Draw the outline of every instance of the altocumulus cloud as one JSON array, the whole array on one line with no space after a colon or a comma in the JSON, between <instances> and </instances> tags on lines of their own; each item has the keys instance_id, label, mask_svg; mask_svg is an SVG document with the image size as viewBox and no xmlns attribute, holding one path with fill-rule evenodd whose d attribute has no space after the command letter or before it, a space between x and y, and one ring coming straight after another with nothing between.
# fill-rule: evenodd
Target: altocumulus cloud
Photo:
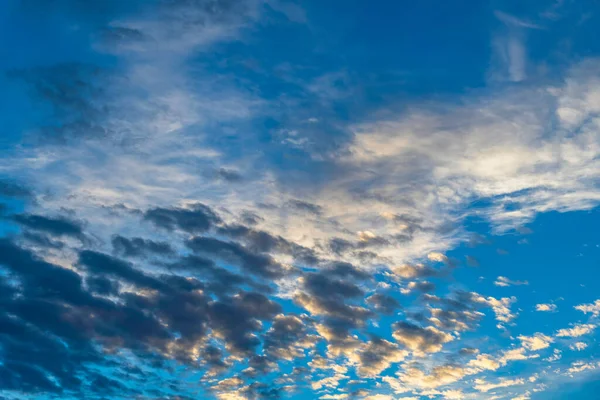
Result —
<instances>
[{"instance_id":1,"label":"altocumulus cloud","mask_svg":"<svg viewBox=\"0 0 600 400\"><path fill-rule=\"evenodd\" d=\"M284 0L180 0L87 2L64 0L52 4L31 0L10 10L16 20L29 27L43 13L62 21L48 38L57 53L43 62L12 59L5 77L34 112L15 129L16 116L8 116L7 147L0 159L0 398L262 399L526 398L574 376L588 377L599 365L584 358L595 349L600 301L582 291L577 303L562 307L568 319L550 320L559 300L535 298L539 277L525 269L507 271L491 268L484 248L529 233L533 244L538 236L525 225L550 212L592 212L600 201L599 60L581 57L539 80L532 80L533 57L526 39L562 19L569 24L575 16L556 5L522 17L491 9L491 35L469 33L468 37L494 37L492 60L484 60L489 87L445 93L425 102L426 93L413 93L409 81L432 68L389 75L381 69L364 74L353 48L387 53L385 41L374 28L350 49L344 48L338 26L321 26L331 7ZM540 332L529 332L519 325L524 315L539 319ZM56 43L63 41L76 49L64 55ZM526 244L512 246L517 255L528 250ZM478 257L460 253L466 248Z\"/></svg>"}]
</instances>

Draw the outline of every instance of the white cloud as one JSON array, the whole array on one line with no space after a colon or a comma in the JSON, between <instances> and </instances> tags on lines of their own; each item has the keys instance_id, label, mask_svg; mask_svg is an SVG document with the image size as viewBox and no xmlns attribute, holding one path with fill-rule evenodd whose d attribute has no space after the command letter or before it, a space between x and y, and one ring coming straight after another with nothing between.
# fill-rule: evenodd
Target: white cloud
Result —
<instances>
[{"instance_id":1,"label":"white cloud","mask_svg":"<svg viewBox=\"0 0 600 400\"><path fill-rule=\"evenodd\" d=\"M554 304L543 303L539 304L536 304L535 309L540 312L553 312L557 310L557 306Z\"/></svg>"},{"instance_id":2,"label":"white cloud","mask_svg":"<svg viewBox=\"0 0 600 400\"><path fill-rule=\"evenodd\" d=\"M593 303L587 304L583 304L573 307L576 309L584 313L589 313L596 317L600 315L600 298Z\"/></svg>"},{"instance_id":3,"label":"white cloud","mask_svg":"<svg viewBox=\"0 0 600 400\"><path fill-rule=\"evenodd\" d=\"M592 332L596 329L596 326L591 324L577 324L570 328L560 329L556 334L557 337L578 337L583 336Z\"/></svg>"},{"instance_id":4,"label":"white cloud","mask_svg":"<svg viewBox=\"0 0 600 400\"><path fill-rule=\"evenodd\" d=\"M410 367L404 370L404 372L398 374L400 381L412 388L425 389L433 389L460 381L467 373L468 371L459 366L447 365L443 365L432 368L429 374L417 368Z\"/></svg>"},{"instance_id":5,"label":"white cloud","mask_svg":"<svg viewBox=\"0 0 600 400\"><path fill-rule=\"evenodd\" d=\"M516 297L504 298L498 299L491 296L487 297L487 298L477 294L474 299L476 301L482 304L485 304L491 307L496 316L497 321L501 323L510 323L516 316L510 309L511 305L517 301Z\"/></svg>"},{"instance_id":6,"label":"white cloud","mask_svg":"<svg viewBox=\"0 0 600 400\"><path fill-rule=\"evenodd\" d=\"M567 370L567 374L573 375L574 374L583 372L587 371L591 371L596 369L600 367L600 362L596 363L591 362L577 361L578 362L573 362L569 368Z\"/></svg>"},{"instance_id":7,"label":"white cloud","mask_svg":"<svg viewBox=\"0 0 600 400\"><path fill-rule=\"evenodd\" d=\"M400 265L422 261L428 253L431 261L448 262L444 252L469 237L459 228L464 217L476 214L490 221L497 231L505 231L529 222L538 212L589 209L600 202L600 191L595 183L600 175L600 140L594 132L599 121L593 116L600 108L600 82L594 77L595 63L590 62L573 69L565 84L551 88L521 89L466 99L461 106L440 103L434 107L413 108L393 118L355 125L351 129L355 135L347 153L331 156L344 172L330 178L326 186L313 187L302 180L301 188L304 198L322 208L320 218L297 215L285 207L299 184L293 179L278 181L270 170L254 170L258 154L238 159L231 167L246 172L251 179L233 186L208 180L198 173L198 166L217 167L226 161L219 150L208 145L202 129L214 123L245 121L264 107L261 100L220 82L193 82L198 91L190 90L189 77L169 74L162 66L132 65L130 86L147 89L150 99L123 98L123 104L140 110L125 119L109 120L117 129L142 139L133 147L125 148L96 142L66 147L59 152L49 152L45 149L25 155L3 161L2 169L31 177L35 188L44 193L50 181L55 196L44 201L44 208L50 210L65 207L81 212L83 218L94 221L93 227L109 226L117 221L108 221L98 207L121 203L134 207L175 204L184 199L200 199L208 205L227 208L235 214L245 210L257 212L265 217L258 227L310 247L336 237L354 241L356 232L368 232L378 238L400 237L410 232L410 240L380 245L374 264ZM564 115L564 108L578 110L582 117L562 119L555 132L549 136L545 128L549 116ZM507 322L513 318L503 299L495 308L498 318ZM472 210L467 207L476 198L489 198L491 206ZM411 225L390 216L407 215L420 223ZM340 258L372 267L367 263L347 255ZM322 258L332 257L324 247L316 247ZM260 208L257 204L270 204L271 208ZM131 224L122 220L124 230ZM102 238L108 230L96 233ZM68 173L57 165L68 166ZM505 206L519 203L519 208Z\"/></svg>"},{"instance_id":8,"label":"white cloud","mask_svg":"<svg viewBox=\"0 0 600 400\"><path fill-rule=\"evenodd\" d=\"M518 336L518 338L526 349L533 351L544 349L549 347L554 340L550 337L540 333L537 333L532 336Z\"/></svg>"},{"instance_id":9,"label":"white cloud","mask_svg":"<svg viewBox=\"0 0 600 400\"><path fill-rule=\"evenodd\" d=\"M569 346L570 349L574 351L580 351L584 350L588 347L587 343L583 342L577 342Z\"/></svg>"},{"instance_id":10,"label":"white cloud","mask_svg":"<svg viewBox=\"0 0 600 400\"><path fill-rule=\"evenodd\" d=\"M475 382L474 389L481 392L487 392L494 389L508 387L512 386L521 385L525 383L524 379L503 379L501 378L498 382L494 383L489 383L482 379L476 379Z\"/></svg>"},{"instance_id":11,"label":"white cloud","mask_svg":"<svg viewBox=\"0 0 600 400\"><path fill-rule=\"evenodd\" d=\"M549 357L544 359L544 361L553 362L560 360L562 358L562 354L561 350L557 349L554 349L553 354L553 355Z\"/></svg>"},{"instance_id":12,"label":"white cloud","mask_svg":"<svg viewBox=\"0 0 600 400\"><path fill-rule=\"evenodd\" d=\"M529 285L528 281L512 281L509 279L503 276L498 276L495 282L494 281L494 285L502 287L516 286L519 285Z\"/></svg>"},{"instance_id":13,"label":"white cloud","mask_svg":"<svg viewBox=\"0 0 600 400\"><path fill-rule=\"evenodd\" d=\"M432 261L445 263L448 262L448 257L441 253L437 252L432 252L428 254L427 258Z\"/></svg>"},{"instance_id":14,"label":"white cloud","mask_svg":"<svg viewBox=\"0 0 600 400\"><path fill-rule=\"evenodd\" d=\"M503 365L499 361L495 359L491 356L487 354L480 354L474 359L469 361L468 364L469 367L473 367L479 370L490 370L495 371Z\"/></svg>"}]
</instances>

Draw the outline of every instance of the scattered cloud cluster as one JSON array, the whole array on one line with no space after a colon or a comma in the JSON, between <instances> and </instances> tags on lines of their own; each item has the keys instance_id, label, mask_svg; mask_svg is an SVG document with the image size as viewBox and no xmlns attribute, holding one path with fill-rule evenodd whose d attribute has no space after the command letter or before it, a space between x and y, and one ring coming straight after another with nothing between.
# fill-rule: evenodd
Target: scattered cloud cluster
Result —
<instances>
[{"instance_id":1,"label":"scattered cloud cluster","mask_svg":"<svg viewBox=\"0 0 600 400\"><path fill-rule=\"evenodd\" d=\"M278 0L163 0L122 6L111 0L99 12L72 0L59 3L78 12L73 31L90 29L91 47L105 63L64 63L11 71L11 78L25 86L45 117L23 133L22 143L0 156L0 219L10 229L0 235L0 392L18 396L46 395L63 398L276 399L303 395L319 399L528 398L562 379L595 371L600 364L577 359L595 348L600 299L573 306L579 315L570 324L524 333L519 324L523 315L548 318L559 309L555 303L528 303L512 293L532 293L537 283L498 269L483 285L455 278L480 265L475 256L451 254L455 250L494 242L471 230L473 221L489 226L489 236L533 234L525 225L544 212L590 211L600 203L600 85L598 60L583 60L565 70L563 78L525 85L531 68L524 39L531 31L543 29L543 21L521 19L499 10L494 14L502 28L493 46L503 78L513 85L460 95L459 101L413 102L409 106L388 104L351 119L341 106L360 96L350 71L319 71L283 60L257 60L249 54L261 28L274 38L283 26L317 34L297 2ZM524 371L516 376L505 374L514 362ZM85 24L86 12L98 19Z\"/></svg>"}]
</instances>

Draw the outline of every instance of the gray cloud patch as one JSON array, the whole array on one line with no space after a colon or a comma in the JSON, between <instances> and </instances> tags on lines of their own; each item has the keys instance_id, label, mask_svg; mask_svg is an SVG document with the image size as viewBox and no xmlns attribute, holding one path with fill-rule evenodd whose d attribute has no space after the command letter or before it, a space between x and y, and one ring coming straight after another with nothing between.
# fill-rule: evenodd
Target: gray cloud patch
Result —
<instances>
[{"instance_id":1,"label":"gray cloud patch","mask_svg":"<svg viewBox=\"0 0 600 400\"><path fill-rule=\"evenodd\" d=\"M294 199L295 200L290 200L288 203L291 207L297 210L307 212L313 214L317 216L321 215L322 211L322 207L319 206L305 201Z\"/></svg>"},{"instance_id":2,"label":"gray cloud patch","mask_svg":"<svg viewBox=\"0 0 600 400\"><path fill-rule=\"evenodd\" d=\"M398 309L401 307L399 302L394 298L388 295L381 293L375 293L366 299L366 302L374 307L378 311L384 314L391 315Z\"/></svg>"},{"instance_id":3,"label":"gray cloud patch","mask_svg":"<svg viewBox=\"0 0 600 400\"><path fill-rule=\"evenodd\" d=\"M216 238L204 237L195 237L187 242L187 245L194 251L202 254L206 254L217 257L225 261L234 263L247 272L260 276L271 278L275 278L282 277L285 273L283 266L274 260L271 256L264 254L258 254L254 253L237 243L222 241Z\"/></svg>"},{"instance_id":4,"label":"gray cloud patch","mask_svg":"<svg viewBox=\"0 0 600 400\"><path fill-rule=\"evenodd\" d=\"M7 197L24 198L28 198L33 196L31 190L13 181L0 179L0 197Z\"/></svg>"},{"instance_id":5,"label":"gray cloud patch","mask_svg":"<svg viewBox=\"0 0 600 400\"><path fill-rule=\"evenodd\" d=\"M81 240L85 240L82 223L65 217L50 217L32 214L19 214L11 217L11 219L28 229L35 231L48 233L58 237L62 237L69 236Z\"/></svg>"},{"instance_id":6,"label":"gray cloud patch","mask_svg":"<svg viewBox=\"0 0 600 400\"><path fill-rule=\"evenodd\" d=\"M208 207L200 203L196 203L187 208L155 208L147 210L144 214L144 219L150 222L160 228L172 231L177 229L191 233L200 233L208 230L221 219Z\"/></svg>"},{"instance_id":7,"label":"gray cloud patch","mask_svg":"<svg viewBox=\"0 0 600 400\"><path fill-rule=\"evenodd\" d=\"M129 239L119 235L114 235L111 241L114 252L119 255L127 257L136 257L150 255L162 255L162 256L174 254L174 250L171 245L165 242L159 242L147 239L136 237Z\"/></svg>"}]
</instances>

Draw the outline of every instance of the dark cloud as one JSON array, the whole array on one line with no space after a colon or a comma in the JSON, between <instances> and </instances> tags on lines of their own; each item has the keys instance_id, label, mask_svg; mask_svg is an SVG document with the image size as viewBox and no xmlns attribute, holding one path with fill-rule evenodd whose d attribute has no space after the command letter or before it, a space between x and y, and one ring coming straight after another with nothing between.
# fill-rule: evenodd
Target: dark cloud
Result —
<instances>
[{"instance_id":1,"label":"dark cloud","mask_svg":"<svg viewBox=\"0 0 600 400\"><path fill-rule=\"evenodd\" d=\"M342 255L348 251L355 249L355 244L347 240L340 238L333 238L329 240L328 245L329 249L338 255Z\"/></svg>"},{"instance_id":2,"label":"dark cloud","mask_svg":"<svg viewBox=\"0 0 600 400\"><path fill-rule=\"evenodd\" d=\"M86 284L90 292L97 294L106 296L111 295L117 295L119 291L119 286L120 286L118 282L104 277L92 277L87 279L86 280Z\"/></svg>"},{"instance_id":3,"label":"dark cloud","mask_svg":"<svg viewBox=\"0 0 600 400\"><path fill-rule=\"evenodd\" d=\"M359 364L357 370L359 376L371 377L380 375L384 370L390 367L392 363L398 362L404 359L405 353L395 344L375 336L372 336L368 342L358 353Z\"/></svg>"},{"instance_id":4,"label":"dark cloud","mask_svg":"<svg viewBox=\"0 0 600 400\"><path fill-rule=\"evenodd\" d=\"M466 255L466 260L467 266L474 267L478 267L480 266L479 261L475 257Z\"/></svg>"},{"instance_id":5,"label":"dark cloud","mask_svg":"<svg viewBox=\"0 0 600 400\"><path fill-rule=\"evenodd\" d=\"M427 327L423 328L417 325L405 321L395 323L393 337L407 348L413 351L425 353L430 353L439 351L444 343L451 341L453 337L446 333L433 327Z\"/></svg>"},{"instance_id":6,"label":"dark cloud","mask_svg":"<svg viewBox=\"0 0 600 400\"><path fill-rule=\"evenodd\" d=\"M227 294L239 286L247 285L252 286L257 285L252 280L234 273L224 268L219 267L211 260L202 257L189 255L182 258L176 262L168 265L168 268L173 271L185 272L197 277L206 281L206 289L218 295Z\"/></svg>"},{"instance_id":7,"label":"dark cloud","mask_svg":"<svg viewBox=\"0 0 600 400\"><path fill-rule=\"evenodd\" d=\"M467 331L474 330L485 315L478 310L482 308L483 304L475 298L474 293L463 291L455 291L444 297L440 297L429 294L424 294L423 299L429 306L430 316L429 320L437 326L443 329L462 331Z\"/></svg>"},{"instance_id":8,"label":"dark cloud","mask_svg":"<svg viewBox=\"0 0 600 400\"><path fill-rule=\"evenodd\" d=\"M309 293L323 298L328 297L355 298L363 296L363 290L353 283L335 279L332 279L323 274L309 273L304 276L304 287Z\"/></svg>"},{"instance_id":9,"label":"dark cloud","mask_svg":"<svg viewBox=\"0 0 600 400\"><path fill-rule=\"evenodd\" d=\"M53 265L38 259L31 253L2 238L0 242L0 265L10 271L19 281L19 285L15 287L2 285L2 305L0 315L0 338L3 349L3 371L0 375L0 388L31 392L45 391L60 392L64 389L77 390L82 383L77 376L85 371L84 362L102 362L102 358L87 340L84 331L69 324L69 318L73 310L63 304L72 304L87 308L110 308L110 305L89 295L83 290L80 277L74 272ZM50 373L54 379L48 379Z\"/></svg>"},{"instance_id":10,"label":"dark cloud","mask_svg":"<svg viewBox=\"0 0 600 400\"><path fill-rule=\"evenodd\" d=\"M404 225L404 229L407 233L407 234L411 235L418 231L425 230L423 226L423 219L419 217L415 217L407 214L398 214L393 216L393 220Z\"/></svg>"},{"instance_id":11,"label":"dark cloud","mask_svg":"<svg viewBox=\"0 0 600 400\"><path fill-rule=\"evenodd\" d=\"M367 277L363 272L346 263L339 263L317 272L305 273L301 280L301 291L296 294L294 298L295 302L306 309L315 317L323 317L320 322L323 326L320 333L326 335L329 351L339 352L356 346L356 341L351 334L352 330L363 327L367 319L374 315L372 311L360 305L360 301L364 298L364 290L357 284Z\"/></svg>"},{"instance_id":12,"label":"dark cloud","mask_svg":"<svg viewBox=\"0 0 600 400\"><path fill-rule=\"evenodd\" d=\"M31 245L40 247L57 249L61 249L65 247L64 243L58 240L54 239L49 235L33 232L23 232L22 237L25 241Z\"/></svg>"},{"instance_id":13,"label":"dark cloud","mask_svg":"<svg viewBox=\"0 0 600 400\"><path fill-rule=\"evenodd\" d=\"M413 281L415 282L410 282L408 286L407 286L410 291L417 291L426 293L428 292L432 292L434 291L436 287L434 283L426 281L417 281L419 282Z\"/></svg>"},{"instance_id":14,"label":"dark cloud","mask_svg":"<svg viewBox=\"0 0 600 400\"><path fill-rule=\"evenodd\" d=\"M375 293L366 299L366 302L372 306L377 311L383 314L390 315L394 314L396 310L397 310L401 307L399 302L394 298L388 295L381 293Z\"/></svg>"},{"instance_id":15,"label":"dark cloud","mask_svg":"<svg viewBox=\"0 0 600 400\"><path fill-rule=\"evenodd\" d=\"M231 363L227 362L224 352L220 349L212 345L208 345L202 349L201 358L204 365L209 368L209 370L217 374L221 373L225 371L231 367Z\"/></svg>"},{"instance_id":16,"label":"dark cloud","mask_svg":"<svg viewBox=\"0 0 600 400\"><path fill-rule=\"evenodd\" d=\"M26 198L29 198L33 196L31 190L24 186L13 181L0 179L0 197Z\"/></svg>"},{"instance_id":17,"label":"dark cloud","mask_svg":"<svg viewBox=\"0 0 600 400\"><path fill-rule=\"evenodd\" d=\"M264 220L264 219L257 214L250 211L243 211L240 216L241 221L245 224L253 226Z\"/></svg>"},{"instance_id":18,"label":"dark cloud","mask_svg":"<svg viewBox=\"0 0 600 400\"><path fill-rule=\"evenodd\" d=\"M248 367L243 373L244 375L252 377L256 377L262 375L266 375L272 372L278 371L278 364L273 361L266 356L254 355L250 357L248 363Z\"/></svg>"},{"instance_id":19,"label":"dark cloud","mask_svg":"<svg viewBox=\"0 0 600 400\"><path fill-rule=\"evenodd\" d=\"M310 328L311 324L305 318L295 315L285 315L281 314L276 316L269 331L265 334L264 347L266 355L274 359L282 359L291 361L302 356L306 350L312 347L316 341L316 336L310 334Z\"/></svg>"},{"instance_id":20,"label":"dark cloud","mask_svg":"<svg viewBox=\"0 0 600 400\"><path fill-rule=\"evenodd\" d=\"M241 394L248 400L272 400L277 399L284 398L285 390L284 388L275 387L275 386L260 382L254 382L249 385L245 387L241 390Z\"/></svg>"},{"instance_id":21,"label":"dark cloud","mask_svg":"<svg viewBox=\"0 0 600 400\"><path fill-rule=\"evenodd\" d=\"M79 265L85 269L91 274L107 276L126 281L139 287L143 287L158 290L166 290L167 286L164 282L155 277L147 275L137 269L130 263L105 254L89 250L85 250L79 253Z\"/></svg>"},{"instance_id":22,"label":"dark cloud","mask_svg":"<svg viewBox=\"0 0 600 400\"><path fill-rule=\"evenodd\" d=\"M225 168L219 168L215 173L216 178L230 183L234 183L241 182L243 179L242 175L237 171Z\"/></svg>"},{"instance_id":23,"label":"dark cloud","mask_svg":"<svg viewBox=\"0 0 600 400\"><path fill-rule=\"evenodd\" d=\"M116 132L113 126L106 123L108 115L119 114L114 105L107 101L107 83L110 78L108 72L95 66L75 63L66 63L46 67L15 71L11 72L10 77L26 82L31 89L31 96L34 101L49 106L51 122L39 127L35 139L45 143L66 143L74 139L89 138L102 138L114 136Z\"/></svg>"},{"instance_id":24,"label":"dark cloud","mask_svg":"<svg viewBox=\"0 0 600 400\"><path fill-rule=\"evenodd\" d=\"M45 232L60 237L69 236L84 241L86 240L83 231L83 226L81 222L64 217L50 217L32 214L21 214L17 215L14 215L10 218L24 227L36 231Z\"/></svg>"},{"instance_id":25,"label":"dark cloud","mask_svg":"<svg viewBox=\"0 0 600 400\"><path fill-rule=\"evenodd\" d=\"M102 365L109 362L96 343L105 351L113 352L128 348L144 360L160 362L160 358L171 358L187 363L201 364L217 373L228 368L227 354L250 359L248 374L267 373L271 362L255 352L262 342L269 357L279 358L292 339L297 346L308 341L304 323L293 325L294 317L283 317L281 306L261 293L243 290L231 294L219 293L219 300L207 295L203 288L219 275L214 271L202 277L206 282L174 275L151 275L140 270L132 263L92 250L81 250L77 266L88 273L84 282L78 272L47 263L31 252L3 238L0 242L0 266L11 273L18 282L18 286L9 286L0 278L0 341L3 347L3 360L0 389L17 389L27 392L61 393L64 389L79 394L122 392L122 378L100 375L87 365ZM199 271L217 268L213 263L198 258ZM256 387L254 392L273 396L277 389ZM148 289L120 291L123 284ZM226 351L212 345L207 342L221 341ZM268 333L262 334L264 322L271 322ZM98 296L118 298L117 303ZM113 371L119 372L120 365L112 365ZM187 258L188 267L194 264Z\"/></svg>"},{"instance_id":26,"label":"dark cloud","mask_svg":"<svg viewBox=\"0 0 600 400\"><path fill-rule=\"evenodd\" d=\"M56 266L39 259L31 252L21 248L12 242L6 239L0 239L0 264L14 273L18 275L22 282L23 290L29 295L36 297L51 299L58 299L69 302L73 302L89 304L96 304L95 300L83 290L81 277L76 273L70 270Z\"/></svg>"},{"instance_id":27,"label":"dark cloud","mask_svg":"<svg viewBox=\"0 0 600 400\"><path fill-rule=\"evenodd\" d=\"M214 224L219 222L220 218L207 206L200 203L196 203L187 208L155 208L148 210L144 213L144 219L152 223L157 227L171 231L176 230L181 230L190 233L201 233L210 229Z\"/></svg>"},{"instance_id":28,"label":"dark cloud","mask_svg":"<svg viewBox=\"0 0 600 400\"><path fill-rule=\"evenodd\" d=\"M328 249L339 256L351 251L355 251L354 254L358 255L362 253L362 256L368 258L375 258L366 253L364 249L388 245L393 242L400 242L404 241L395 236L393 237L387 238L379 236L374 236L364 235L361 240L355 241L351 241L341 238L333 238L328 240L327 245ZM376 252L371 254L376 256Z\"/></svg>"},{"instance_id":29,"label":"dark cloud","mask_svg":"<svg viewBox=\"0 0 600 400\"><path fill-rule=\"evenodd\" d=\"M366 264L372 263L379 257L377 253L370 251L359 251L354 253L355 256L362 262Z\"/></svg>"},{"instance_id":30,"label":"dark cloud","mask_svg":"<svg viewBox=\"0 0 600 400\"><path fill-rule=\"evenodd\" d=\"M149 255L160 255L165 256L174 254L174 250L171 245L165 242L157 242L152 240L135 237L129 239L119 235L114 235L111 241L115 254L126 257L137 257Z\"/></svg>"},{"instance_id":31,"label":"dark cloud","mask_svg":"<svg viewBox=\"0 0 600 400\"><path fill-rule=\"evenodd\" d=\"M98 34L98 41L104 46L111 48L122 46L128 47L147 43L152 39L138 29L120 26L109 26L100 30Z\"/></svg>"},{"instance_id":32,"label":"dark cloud","mask_svg":"<svg viewBox=\"0 0 600 400\"><path fill-rule=\"evenodd\" d=\"M243 241L250 251L262 253L277 253L290 255L298 261L310 265L318 264L319 260L314 250L308 248L289 241L280 236L275 236L267 232L254 229L241 225L226 225L218 228L217 232L223 235Z\"/></svg>"},{"instance_id":33,"label":"dark cloud","mask_svg":"<svg viewBox=\"0 0 600 400\"><path fill-rule=\"evenodd\" d=\"M460 355L464 355L469 356L478 354L480 352L479 349L468 347L464 348L462 348L459 352Z\"/></svg>"},{"instance_id":34,"label":"dark cloud","mask_svg":"<svg viewBox=\"0 0 600 400\"><path fill-rule=\"evenodd\" d=\"M197 252L217 257L225 261L236 264L246 272L259 276L270 278L277 278L282 277L285 273L283 266L277 262L270 256L266 254L258 254L250 251L240 244L233 242L226 242L215 238L205 237L195 237L187 242L188 247Z\"/></svg>"},{"instance_id":35,"label":"dark cloud","mask_svg":"<svg viewBox=\"0 0 600 400\"><path fill-rule=\"evenodd\" d=\"M227 344L228 351L236 354L239 356L247 356L253 353L254 349L260 344L260 339L253 333L260 330L261 326L260 320L270 320L281 311L281 307L276 303L270 300L264 296L256 293L242 293L227 300L211 302L208 306L208 313L213 331L217 336L222 338Z\"/></svg>"},{"instance_id":36,"label":"dark cloud","mask_svg":"<svg viewBox=\"0 0 600 400\"><path fill-rule=\"evenodd\" d=\"M314 215L319 216L322 214L322 208L321 206L304 201L296 199L288 201L289 206L297 210L307 212Z\"/></svg>"},{"instance_id":37,"label":"dark cloud","mask_svg":"<svg viewBox=\"0 0 600 400\"><path fill-rule=\"evenodd\" d=\"M320 272L325 275L340 278L348 278L358 280L367 280L372 276L367 271L361 270L357 268L353 265L349 263L343 262L336 262L331 264L326 268L322 269Z\"/></svg>"}]
</instances>

